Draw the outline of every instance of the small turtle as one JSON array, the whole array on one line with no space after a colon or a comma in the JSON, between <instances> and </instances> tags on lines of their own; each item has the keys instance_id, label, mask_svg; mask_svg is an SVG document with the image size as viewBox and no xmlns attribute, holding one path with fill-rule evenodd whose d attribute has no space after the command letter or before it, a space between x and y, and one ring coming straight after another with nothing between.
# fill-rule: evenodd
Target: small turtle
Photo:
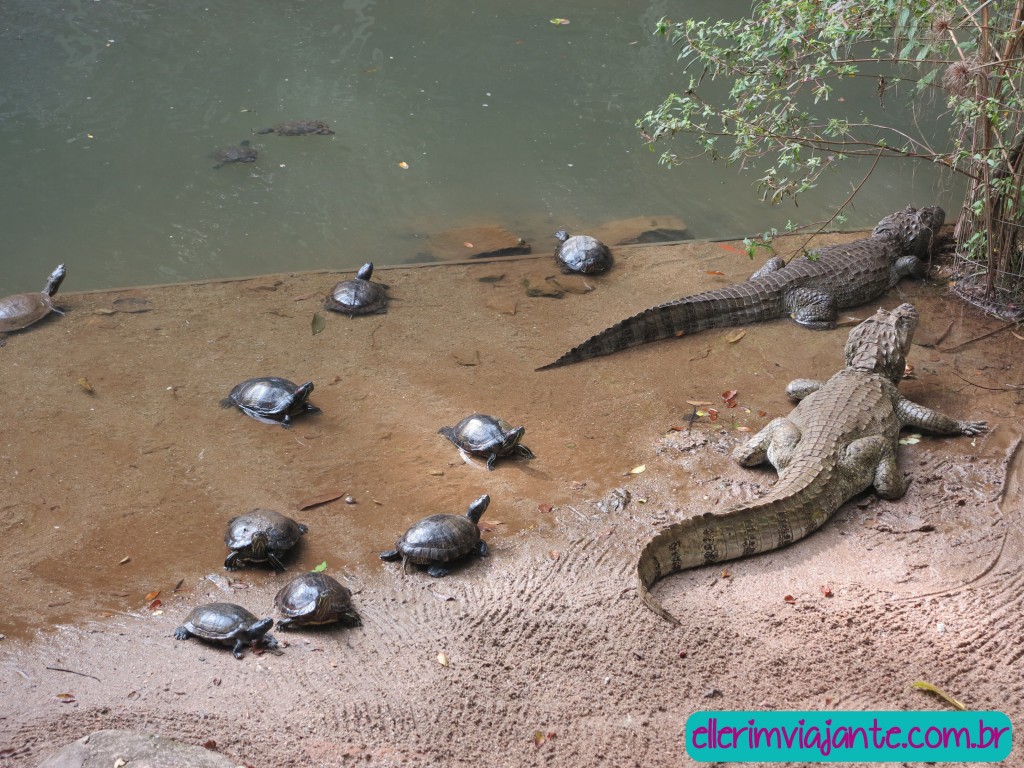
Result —
<instances>
[{"instance_id":1,"label":"small turtle","mask_svg":"<svg viewBox=\"0 0 1024 768\"><path fill-rule=\"evenodd\" d=\"M536 458L533 452L520 442L525 432L525 426L514 428L507 421L484 414L471 414L453 427L441 427L438 432L447 438L463 452L485 458L487 469L492 471L496 459L516 453L530 459Z\"/></svg>"},{"instance_id":2,"label":"small turtle","mask_svg":"<svg viewBox=\"0 0 1024 768\"><path fill-rule=\"evenodd\" d=\"M247 513L235 517L229 520L224 540L227 547L232 550L223 564L226 569L234 569L246 563L267 562L277 571L286 570L280 558L297 543L301 534L308 532L308 527L275 511L257 508Z\"/></svg>"},{"instance_id":3,"label":"small turtle","mask_svg":"<svg viewBox=\"0 0 1024 768\"><path fill-rule=\"evenodd\" d=\"M20 330L46 317L51 311L64 314L53 306L52 297L57 291L66 274L65 266L61 263L51 274L41 292L32 292L11 295L0 299L0 333ZM0 347L4 341L0 339Z\"/></svg>"},{"instance_id":4,"label":"small turtle","mask_svg":"<svg viewBox=\"0 0 1024 768\"><path fill-rule=\"evenodd\" d=\"M556 248L555 255L558 262L563 271L567 273L573 272L589 274L603 272L611 266L612 258L610 251L602 242L592 237L584 235L571 236L564 230L560 230L553 235L560 241L560 245Z\"/></svg>"},{"instance_id":5,"label":"small turtle","mask_svg":"<svg viewBox=\"0 0 1024 768\"><path fill-rule=\"evenodd\" d=\"M297 120L293 121L287 121L269 128L264 128L256 131L257 134L264 134L275 133L281 136L322 135L333 135L334 132L327 123L321 120Z\"/></svg>"},{"instance_id":6,"label":"small turtle","mask_svg":"<svg viewBox=\"0 0 1024 768\"><path fill-rule=\"evenodd\" d=\"M258 156L258 150L250 144L249 140L243 140L239 144L226 147L219 150L214 154L214 159L218 162L213 168L218 169L227 164L238 163L251 163L255 162Z\"/></svg>"},{"instance_id":7,"label":"small turtle","mask_svg":"<svg viewBox=\"0 0 1024 768\"><path fill-rule=\"evenodd\" d=\"M320 409L307 401L314 388L312 380L300 386L286 379L278 377L259 377L244 381L234 387L228 397L220 401L220 405L225 408L235 406L254 419L267 423L280 422L285 429L291 427L291 417L306 413L321 413Z\"/></svg>"},{"instance_id":8,"label":"small turtle","mask_svg":"<svg viewBox=\"0 0 1024 768\"><path fill-rule=\"evenodd\" d=\"M387 561L402 559L404 572L407 562L427 566L427 574L436 578L446 576L449 572L443 565L474 553L482 557L489 555L488 545L481 539L478 523L491 498L485 493L469 505L466 515L438 514L426 517L413 525L396 541L396 549L380 552L380 559Z\"/></svg>"},{"instance_id":9,"label":"small turtle","mask_svg":"<svg viewBox=\"0 0 1024 768\"><path fill-rule=\"evenodd\" d=\"M340 622L350 627L362 625L361 619L352 607L351 591L332 577L323 573L308 572L296 576L281 588L275 596L275 606L286 618L278 620L277 628L281 630L308 625L316 625Z\"/></svg>"},{"instance_id":10,"label":"small turtle","mask_svg":"<svg viewBox=\"0 0 1024 768\"><path fill-rule=\"evenodd\" d=\"M338 282L331 290L325 300L325 307L330 310L346 314L352 317L363 314L386 313L387 303L386 286L380 283L370 282L373 270L373 263L366 263L358 271L355 278Z\"/></svg>"},{"instance_id":11,"label":"small turtle","mask_svg":"<svg viewBox=\"0 0 1024 768\"><path fill-rule=\"evenodd\" d=\"M273 618L259 619L243 607L230 603L211 603L195 607L187 617L184 624L175 629L174 637L179 640L185 640L192 636L211 642L232 646L232 653L238 660L243 658L242 648L246 645L255 646L261 644L267 649L277 648L277 640L267 632L273 625Z\"/></svg>"}]
</instances>

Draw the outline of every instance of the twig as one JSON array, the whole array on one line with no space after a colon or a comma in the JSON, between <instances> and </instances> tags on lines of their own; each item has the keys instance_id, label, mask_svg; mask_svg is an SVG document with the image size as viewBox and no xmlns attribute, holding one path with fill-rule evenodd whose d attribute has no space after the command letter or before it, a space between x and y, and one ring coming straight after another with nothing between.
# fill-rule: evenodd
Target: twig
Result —
<instances>
[{"instance_id":1,"label":"twig","mask_svg":"<svg viewBox=\"0 0 1024 768\"><path fill-rule=\"evenodd\" d=\"M959 378L970 385L985 390L999 392L1014 391L1024 389L1024 385L1010 385L1002 387L989 387L981 385L971 381L958 373L957 371L953 370L952 373Z\"/></svg>"},{"instance_id":2,"label":"twig","mask_svg":"<svg viewBox=\"0 0 1024 768\"><path fill-rule=\"evenodd\" d=\"M1009 322L997 329L949 348L939 348L939 351L944 353L957 351L968 345L985 339L1006 330L1019 324L1017 320Z\"/></svg>"},{"instance_id":3,"label":"twig","mask_svg":"<svg viewBox=\"0 0 1024 768\"><path fill-rule=\"evenodd\" d=\"M70 669L47 666L45 669L53 671L57 671L62 672L69 673L93 679L98 682L102 682L99 678L89 674L76 671Z\"/></svg>"},{"instance_id":4,"label":"twig","mask_svg":"<svg viewBox=\"0 0 1024 768\"><path fill-rule=\"evenodd\" d=\"M947 327L934 341L927 343L923 343L919 345L923 348L937 348L945 339L953 328L954 322L952 320Z\"/></svg>"}]
</instances>

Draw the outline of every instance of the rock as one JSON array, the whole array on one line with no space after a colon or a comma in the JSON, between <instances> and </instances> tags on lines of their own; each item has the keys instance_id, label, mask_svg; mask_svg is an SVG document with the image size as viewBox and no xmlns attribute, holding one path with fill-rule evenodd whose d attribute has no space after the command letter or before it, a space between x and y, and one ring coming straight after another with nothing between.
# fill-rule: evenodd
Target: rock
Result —
<instances>
[{"instance_id":1,"label":"rock","mask_svg":"<svg viewBox=\"0 0 1024 768\"><path fill-rule=\"evenodd\" d=\"M454 260L523 254L531 253L531 247L522 238L515 236L502 226L481 226L477 227L453 229L433 235L427 241L432 256L440 260Z\"/></svg>"},{"instance_id":2,"label":"rock","mask_svg":"<svg viewBox=\"0 0 1024 768\"><path fill-rule=\"evenodd\" d=\"M608 222L593 230L585 233L597 238L608 244L620 245L668 242L693 239L686 224L681 218L674 216L640 216Z\"/></svg>"},{"instance_id":3,"label":"rock","mask_svg":"<svg viewBox=\"0 0 1024 768\"><path fill-rule=\"evenodd\" d=\"M597 509L601 512L607 514L615 513L623 511L628 505L631 500L631 494L629 490L620 487L612 489L604 499L596 504Z\"/></svg>"},{"instance_id":4,"label":"rock","mask_svg":"<svg viewBox=\"0 0 1024 768\"><path fill-rule=\"evenodd\" d=\"M38 768L110 768L116 764L128 766L145 766L149 768L179 768L184 765L193 768L235 768L238 763L224 756L200 746L190 745L154 734L124 730L100 730L83 737L51 755L39 764Z\"/></svg>"}]
</instances>

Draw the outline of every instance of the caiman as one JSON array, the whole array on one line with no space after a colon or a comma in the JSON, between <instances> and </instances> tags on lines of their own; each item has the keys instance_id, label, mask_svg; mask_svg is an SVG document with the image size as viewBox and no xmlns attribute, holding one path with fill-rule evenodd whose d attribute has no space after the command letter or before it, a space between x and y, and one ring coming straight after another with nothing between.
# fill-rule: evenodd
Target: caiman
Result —
<instances>
[{"instance_id":1,"label":"caiman","mask_svg":"<svg viewBox=\"0 0 1024 768\"><path fill-rule=\"evenodd\" d=\"M787 396L800 402L788 416L775 419L733 452L733 458L746 467L768 462L778 470L778 483L762 498L735 505L719 513L708 513L670 525L650 540L638 561L639 595L652 610L673 623L679 622L649 594L653 584L669 573L773 550L801 539L823 525L844 502L873 486L880 498L898 499L907 491L907 481L896 461L899 432L907 426L942 435L976 435L988 428L985 421L958 421L904 398L897 389L919 315L911 304L903 304L891 312L881 309L852 330L845 348L846 367L826 382L798 379L787 385Z\"/></svg>"},{"instance_id":2,"label":"caiman","mask_svg":"<svg viewBox=\"0 0 1024 768\"><path fill-rule=\"evenodd\" d=\"M729 327L790 316L802 326L818 330L835 328L839 310L870 302L897 284L903 276L923 276L936 234L946 220L944 210L936 206L916 209L910 206L881 220L870 237L820 248L788 263L776 255L745 282L678 299L647 309L604 330L538 370L545 370L612 353L649 342L721 327Z\"/></svg>"}]
</instances>

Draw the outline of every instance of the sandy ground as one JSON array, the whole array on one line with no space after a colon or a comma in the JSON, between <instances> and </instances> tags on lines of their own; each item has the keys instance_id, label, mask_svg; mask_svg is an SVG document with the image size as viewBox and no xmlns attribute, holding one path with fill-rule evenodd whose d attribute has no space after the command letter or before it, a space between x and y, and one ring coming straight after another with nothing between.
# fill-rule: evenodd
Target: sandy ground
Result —
<instances>
[{"instance_id":1,"label":"sandy ground","mask_svg":"<svg viewBox=\"0 0 1024 768\"><path fill-rule=\"evenodd\" d=\"M752 265L733 243L618 248L616 267L607 277L563 280L568 288L594 287L559 299L526 295L556 275L550 256L377 271L394 296L389 314L354 319L323 312L320 299L340 275L320 273L60 297L67 314L10 337L0 354L6 399L0 444L4 491L0 499L0 765L33 766L62 745L99 728L134 728L203 744L250 766L421 765L686 766L682 725L700 709L947 709L944 701L908 687L917 679L936 683L974 709L996 709L1024 723L1024 657L1021 421L1024 340L932 285L904 283L877 304L917 303L922 315L905 395L953 416L988 420L995 429L981 438L927 438L900 448L900 463L913 480L905 499L888 503L868 494L849 503L820 531L786 550L670 577L655 593L684 623L676 629L650 613L636 598L634 568L639 548L662 524L762 493L775 475L734 467L727 454L738 441L791 407L782 391L792 377L825 378L840 368L847 328L815 334L784 320L748 327L741 340L717 330L539 374L532 370L610 323L658 302L747 277ZM226 519L258 505L291 514L311 529L288 564L292 573L321 563L353 590L363 627L284 634L283 650L236 660L224 649L171 637L175 627L198 602L231 599L265 616L286 576L255 568L224 573ZM483 491L494 499L484 518L491 554L439 581L376 558L408 524L429 513L461 511ZM236 382L262 374L316 382L312 401L324 410L286 431L216 406ZM524 424L536 460L508 459L491 472L465 462L437 431L476 410ZM688 400L717 402L719 421L698 420L687 431ZM633 499L623 511L602 511L596 503L621 486ZM305 509L296 508L315 495L342 493L355 497ZM738 390L738 409L721 404L726 390ZM313 336L310 321L319 310L326 329ZM1019 736L1008 766L1022 761Z\"/></svg>"}]
</instances>

